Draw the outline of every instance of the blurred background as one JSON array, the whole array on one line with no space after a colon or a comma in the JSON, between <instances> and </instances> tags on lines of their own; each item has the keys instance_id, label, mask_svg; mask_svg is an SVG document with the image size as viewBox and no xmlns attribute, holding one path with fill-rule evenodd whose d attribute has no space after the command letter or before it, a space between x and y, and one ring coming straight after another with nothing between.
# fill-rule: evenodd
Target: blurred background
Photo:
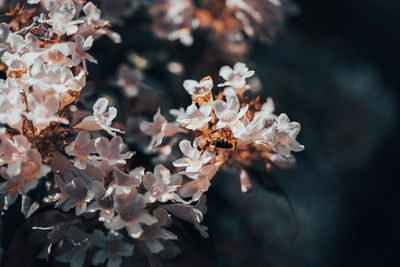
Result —
<instances>
[{"instance_id":1,"label":"blurred background","mask_svg":"<svg viewBox=\"0 0 400 267\"><path fill-rule=\"evenodd\" d=\"M194 32L194 44L189 47L159 39L142 26L149 20L142 12L137 12L115 27L122 37L123 43L115 45L105 37L95 43L91 53L101 64L89 64L89 77L85 99L90 102L100 95L108 95L118 103L130 108L119 107L120 117L140 116L151 117L160 105L164 115L171 108L186 106L191 101L181 85L185 79L200 79L209 74L218 81L219 66L243 60L256 72L255 86L261 84L260 95L274 98L277 113L287 113L291 120L300 122L303 127L297 139L305 146L305 151L295 154L298 166L293 170L282 170L278 168L269 177L277 181L281 189L278 193L270 190L261 182L253 181L253 190L246 194L241 193L238 175L229 170L220 173L213 180L208 196L208 211L204 222L209 228L210 237L204 240L191 225L183 224L179 227L184 236L177 243L182 252L176 259L164 261L164 266L317 266L400 266L400 219L398 208L400 201L400 184L397 172L397 154L399 126L399 92L400 78L398 74L400 21L398 17L400 2L396 0L377 1L338 0L334 1L296 0L297 10L286 22L285 28L270 42L253 41L251 50L244 57L239 46L234 48L240 52L225 54L224 46L211 47L208 32L200 31ZM118 68L122 62L143 66L143 94L124 103L117 101L123 97L120 91L111 89ZM133 141L130 148L138 151L134 164L150 167L151 163ZM18 245L29 237L27 231L20 230L9 251L20 251ZM255 180L262 181L267 174L259 173ZM170 71L173 66L183 66L183 70ZM36 260L36 266L45 266L43 261ZM33 259L36 250L26 253ZM8 256L18 258L18 254Z\"/></svg>"}]
</instances>

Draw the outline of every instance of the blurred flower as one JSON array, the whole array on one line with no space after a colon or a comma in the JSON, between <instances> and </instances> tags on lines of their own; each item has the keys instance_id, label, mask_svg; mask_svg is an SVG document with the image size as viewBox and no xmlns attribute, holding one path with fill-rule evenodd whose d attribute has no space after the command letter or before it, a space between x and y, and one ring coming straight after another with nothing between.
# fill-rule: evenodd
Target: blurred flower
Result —
<instances>
[{"instance_id":1,"label":"blurred flower","mask_svg":"<svg viewBox=\"0 0 400 267\"><path fill-rule=\"evenodd\" d=\"M124 64L119 67L118 74L118 78L117 82L118 86L122 88L128 97L132 97L136 96L139 92L139 87L141 84L143 79L143 75L141 71L137 68L133 69L130 68L126 65Z\"/></svg>"},{"instance_id":2,"label":"blurred flower","mask_svg":"<svg viewBox=\"0 0 400 267\"><path fill-rule=\"evenodd\" d=\"M102 249L98 251L93 255L92 262L93 265L98 265L107 261L107 266L119 267L122 262L122 257L128 257L133 255L134 245L122 241L123 236L117 232L113 232L109 231L106 238L103 232L99 230L95 230L93 233L93 243Z\"/></svg>"},{"instance_id":3,"label":"blurred flower","mask_svg":"<svg viewBox=\"0 0 400 267\"><path fill-rule=\"evenodd\" d=\"M50 195L44 198L44 202L48 203L57 201L55 207L61 206L63 211L68 211L74 207L76 215L81 215L86 211L87 203L91 201L94 197L94 193L90 189L91 185L81 177L75 177L69 173L64 173L64 180L62 180L60 176L56 175L55 177L55 181L57 185L61 192L56 194Z\"/></svg>"},{"instance_id":4,"label":"blurred flower","mask_svg":"<svg viewBox=\"0 0 400 267\"><path fill-rule=\"evenodd\" d=\"M140 126L141 131L148 135L152 136L151 141L147 149L149 150L153 149L157 147L161 144L164 137L168 137L180 132L185 132L185 130L167 121L164 116L162 116L159 108L157 112L153 117L153 122L141 121Z\"/></svg>"},{"instance_id":5,"label":"blurred flower","mask_svg":"<svg viewBox=\"0 0 400 267\"><path fill-rule=\"evenodd\" d=\"M144 230L143 234L140 238L140 240L143 240L148 249L153 253L156 254L163 250L164 248L163 244L158 239L169 240L175 240L179 238L173 233L163 228L162 226L167 227L172 224L172 222L166 210L162 208L158 208L153 211L153 216L157 219L157 223L153 224L149 226L145 225L143 226Z\"/></svg>"},{"instance_id":6,"label":"blurred flower","mask_svg":"<svg viewBox=\"0 0 400 267\"><path fill-rule=\"evenodd\" d=\"M147 210L145 209L146 205L144 197L139 193L133 190L129 194L119 195L114 196L115 205L115 209L118 215L113 218L108 222L105 223L106 227L110 229L118 230L124 228L128 231L129 237L136 238L140 237L143 233L143 228L140 226L143 224L150 225L156 223L157 219L149 214Z\"/></svg>"},{"instance_id":7,"label":"blurred flower","mask_svg":"<svg viewBox=\"0 0 400 267\"><path fill-rule=\"evenodd\" d=\"M76 139L67 146L65 148L65 153L71 156L75 156L74 162L74 166L82 170L86 169L86 162L96 167L100 166L99 157L92 155L92 154L96 153L96 149L94 144L95 140L90 138L89 132L85 131L80 131L76 137Z\"/></svg>"}]
</instances>

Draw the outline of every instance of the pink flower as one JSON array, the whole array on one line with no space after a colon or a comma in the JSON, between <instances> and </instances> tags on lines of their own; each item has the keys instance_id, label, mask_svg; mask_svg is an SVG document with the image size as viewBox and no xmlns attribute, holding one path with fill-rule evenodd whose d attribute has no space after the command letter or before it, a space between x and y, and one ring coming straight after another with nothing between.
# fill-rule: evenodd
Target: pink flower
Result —
<instances>
[{"instance_id":1,"label":"pink flower","mask_svg":"<svg viewBox=\"0 0 400 267\"><path fill-rule=\"evenodd\" d=\"M63 211L68 211L74 207L76 215L80 215L84 213L87 207L87 203L91 201L94 197L94 193L90 190L91 184L80 177L76 177L69 173L65 173L63 181L60 176L56 175L55 177L55 181L57 185L61 192L56 194L50 195L44 198L44 202L49 203L57 201L55 207L61 206Z\"/></svg>"},{"instance_id":2,"label":"pink flower","mask_svg":"<svg viewBox=\"0 0 400 267\"><path fill-rule=\"evenodd\" d=\"M143 75L141 71L138 69L133 69L128 67L128 66L124 64L119 67L118 74L118 78L117 83L119 87L123 88L123 89L125 93L128 97L132 97L136 96L139 92L139 87L141 84L143 79Z\"/></svg>"},{"instance_id":3,"label":"pink flower","mask_svg":"<svg viewBox=\"0 0 400 267\"><path fill-rule=\"evenodd\" d=\"M150 225L151 226L143 225L144 233L139 239L143 241L147 247L152 253L156 254L163 250L164 246L159 239L166 240L175 240L179 238L173 233L163 228L162 226L167 227L172 224L172 222L166 210L162 208L156 208L153 212L153 216L157 219L157 223Z\"/></svg>"},{"instance_id":4,"label":"pink flower","mask_svg":"<svg viewBox=\"0 0 400 267\"><path fill-rule=\"evenodd\" d=\"M165 117L161 115L159 108L157 112L153 117L153 122L141 121L140 126L141 131L148 135L152 136L151 141L147 149L149 150L153 149L157 147L161 144L164 137L168 137L180 132L185 132L185 130L175 125L168 122Z\"/></svg>"},{"instance_id":5,"label":"pink flower","mask_svg":"<svg viewBox=\"0 0 400 267\"><path fill-rule=\"evenodd\" d=\"M95 144L96 152L100 155L99 159L101 160L101 168L106 175L114 168L112 167L120 164L123 165L127 163L126 160L132 157L135 153L130 151L126 152L127 148L120 136L115 136L110 141L104 137L99 137L95 140Z\"/></svg>"},{"instance_id":6,"label":"pink flower","mask_svg":"<svg viewBox=\"0 0 400 267\"><path fill-rule=\"evenodd\" d=\"M110 229L118 230L124 228L128 231L129 236L133 238L137 238L141 236L143 232L142 224L151 225L157 222L157 219L149 214L147 210L145 210L146 205L144 197L140 194L133 190L129 194L119 195L114 196L115 205L115 209L118 215L113 218L108 222L105 223L105 226Z\"/></svg>"},{"instance_id":7,"label":"pink flower","mask_svg":"<svg viewBox=\"0 0 400 267\"><path fill-rule=\"evenodd\" d=\"M99 157L92 155L96 153L96 149L94 144L96 140L90 138L90 133L86 131L82 131L78 133L78 134L75 140L69 145L65 147L65 153L71 156L75 156L74 162L74 166L82 170L86 169L86 162L94 166L100 166Z\"/></svg>"},{"instance_id":8,"label":"pink flower","mask_svg":"<svg viewBox=\"0 0 400 267\"><path fill-rule=\"evenodd\" d=\"M93 36L88 36L86 39L82 36L78 34L76 35L75 36L75 54L73 54L72 59L76 64L78 64L82 61L85 72L87 73L87 69L86 60L87 60L93 63L97 63L97 60L92 56L88 53L86 51L90 49L92 47L93 43Z\"/></svg>"},{"instance_id":9,"label":"pink flower","mask_svg":"<svg viewBox=\"0 0 400 267\"><path fill-rule=\"evenodd\" d=\"M114 107L110 107L106 112L109 101L105 98L99 98L96 102L93 107L93 115L85 118L78 124L73 127L75 128L79 128L91 131L101 130L102 129L109 133L110 135L115 136L115 132L124 133L124 132L118 129L110 127L112 121L117 115L117 109Z\"/></svg>"},{"instance_id":10,"label":"pink flower","mask_svg":"<svg viewBox=\"0 0 400 267\"><path fill-rule=\"evenodd\" d=\"M179 146L182 152L186 157L184 157L174 161L173 164L176 167L186 167L186 172L194 173L200 170L202 166L206 164L211 161L214 155L207 151L201 152L198 151L197 147L201 137L197 137L193 142L193 147L188 140L184 140L179 143Z\"/></svg>"},{"instance_id":11,"label":"pink flower","mask_svg":"<svg viewBox=\"0 0 400 267\"><path fill-rule=\"evenodd\" d=\"M180 187L182 180L181 176L178 174L171 175L170 171L162 165L157 165L154 169L154 173L148 172L144 175L143 180L143 185L147 191L144 196L147 202L152 203L157 200L161 202L165 202L174 198L174 192Z\"/></svg>"}]
</instances>

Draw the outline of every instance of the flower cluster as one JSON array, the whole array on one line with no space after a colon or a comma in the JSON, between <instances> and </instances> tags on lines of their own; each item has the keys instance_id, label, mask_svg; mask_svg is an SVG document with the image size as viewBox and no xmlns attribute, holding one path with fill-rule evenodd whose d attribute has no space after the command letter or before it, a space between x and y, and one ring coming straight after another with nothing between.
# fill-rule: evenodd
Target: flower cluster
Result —
<instances>
[{"instance_id":1,"label":"flower cluster","mask_svg":"<svg viewBox=\"0 0 400 267\"><path fill-rule=\"evenodd\" d=\"M179 40L185 45L191 45L193 42L192 31L198 28L212 28L216 38L224 42L228 41L233 44L243 42L245 37L244 34L251 38L256 37L263 40L271 40L276 33L278 28L284 21L286 14L294 12L295 8L289 1L279 0L228 0L224 1L216 0L209 1L175 0L156 0L150 8L149 12L153 18L153 31L160 37L170 40Z\"/></svg>"},{"instance_id":2,"label":"flower cluster","mask_svg":"<svg viewBox=\"0 0 400 267\"><path fill-rule=\"evenodd\" d=\"M166 129L175 128L174 133L183 132L191 134L196 138L192 142L185 140L180 141L179 147L184 157L174 161L173 165L179 169L183 168L179 173L192 180L181 187L179 191L182 197L192 197L192 201L196 200L210 187L210 181L220 168L229 165L240 171L241 190L245 192L252 188L246 168L257 162L263 162L269 170L272 163L285 168L293 166L295 160L291 152L299 152L305 148L297 142L296 138L300 130L300 124L296 122L291 122L286 114L275 115L273 100L269 97L265 103L260 103L259 98L251 100L244 93L250 89L246 79L254 75L254 71L249 69L245 64L238 62L233 67L223 66L220 70L220 75L225 81L217 86L225 88L217 94L213 94L213 81L209 76L204 78L199 82L192 80L186 80L183 85L186 91L191 95L192 104L186 108L174 109L169 112L176 117L175 122L169 122L158 112L154 118L154 122L141 122L142 129L145 133L157 138L157 142L152 142L154 148L162 144L162 138L175 135ZM177 130L179 125L181 131Z\"/></svg>"},{"instance_id":3,"label":"flower cluster","mask_svg":"<svg viewBox=\"0 0 400 267\"><path fill-rule=\"evenodd\" d=\"M250 190L251 184L246 169L255 162L261 162L268 167L272 162L285 168L294 164L293 153L305 149L296 140L301 124L290 121L286 114L275 115L272 99L260 104L259 99L250 100L244 93L251 88L246 79L255 74L243 63L236 63L233 68L224 65L220 70L220 75L225 81L217 86L223 88L216 94L212 78L208 76L199 81L187 80L182 85L193 101L189 107L169 110L175 121L169 122L158 109L151 122L143 120L137 125L143 133L152 137L145 153L160 153L154 168L148 169L132 164L135 154L123 139L126 129L113 123L119 113L111 98L101 97L94 101L92 114L81 109L78 104L85 106L81 93L86 83L87 62L98 62L88 52L96 39L105 34L116 42L120 42L120 36L109 29L110 23L101 17L101 11L91 2L76 0L28 0L29 4L40 4L37 8L19 13L22 17L0 25L0 57L7 78L0 81L0 173L2 180L0 186L1 208L4 213L21 195L23 212L26 218L39 209L58 208L63 212L63 221L46 226L35 226L34 229L47 231L48 242L37 257L48 260L53 249L58 250L55 259L78 267L84 265L86 254L93 255L91 262L94 266L107 262L107 266L120 266L126 257L132 257L137 251L148 258L151 265L158 265L161 257L171 258L180 252L173 241L179 238L174 231L172 218L186 221L194 225L203 237L208 237L207 227L201 224L207 211L205 192L209 189L212 179L220 169L231 166L239 171L243 192ZM178 39L187 44L191 44L190 30L193 24L192 11L193 5L189 0L174 1L174 10L167 9L167 14L161 10L169 5L171 1L155 1L150 11L164 20L163 25L174 24L173 30L154 27L156 32L162 32L169 39ZM125 66L120 68L118 82L128 96L137 96L142 74ZM252 1L225 1L226 8L234 10L237 18L245 11L247 15L258 16ZM173 153L176 143L183 155L176 159ZM33 190L41 199L30 199ZM182 136L192 136L193 140L181 140ZM277 0L270 3L278 6Z\"/></svg>"}]
</instances>

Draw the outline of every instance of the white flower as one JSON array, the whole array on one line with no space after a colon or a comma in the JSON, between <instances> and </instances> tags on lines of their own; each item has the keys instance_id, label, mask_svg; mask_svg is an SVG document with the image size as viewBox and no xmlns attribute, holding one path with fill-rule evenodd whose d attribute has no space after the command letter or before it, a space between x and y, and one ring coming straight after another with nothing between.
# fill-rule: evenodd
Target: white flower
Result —
<instances>
[{"instance_id":1,"label":"white flower","mask_svg":"<svg viewBox=\"0 0 400 267\"><path fill-rule=\"evenodd\" d=\"M140 122L140 127L141 131L148 135L153 136L147 150L153 149L157 147L161 144L164 137L168 137L180 132L185 132L186 130L179 127L167 121L164 116L162 116L159 108L157 112L153 117L153 122L143 121Z\"/></svg>"},{"instance_id":2,"label":"white flower","mask_svg":"<svg viewBox=\"0 0 400 267\"><path fill-rule=\"evenodd\" d=\"M21 94L22 89L14 79L10 78L6 80L0 80L0 123L8 124L9 127L21 130L22 124L22 119L21 114L25 111L26 107L23 101Z\"/></svg>"},{"instance_id":3,"label":"white flower","mask_svg":"<svg viewBox=\"0 0 400 267\"><path fill-rule=\"evenodd\" d=\"M93 107L93 115L87 117L82 120L82 122L74 126L74 128L79 128L91 131L101 130L102 129L108 132L110 135L115 136L115 132L124 133L124 132L118 129L110 127L112 121L117 115L117 109L114 107L110 107L106 112L109 101L105 98L99 98L96 102Z\"/></svg>"},{"instance_id":4,"label":"white flower","mask_svg":"<svg viewBox=\"0 0 400 267\"><path fill-rule=\"evenodd\" d=\"M200 170L202 166L206 164L211 161L214 155L208 151L200 152L197 147L201 137L197 137L193 142L193 147L188 140L183 140L178 144L182 152L186 157L176 160L172 163L176 167L186 167L186 172L194 173Z\"/></svg>"},{"instance_id":5,"label":"white flower","mask_svg":"<svg viewBox=\"0 0 400 267\"><path fill-rule=\"evenodd\" d=\"M291 151L298 152L304 150L304 146L300 144L295 140L301 128L300 124L297 122L290 122L288 116L283 113L279 115L278 119L268 130L268 136L274 146L274 151L275 151L284 156L287 157L291 156Z\"/></svg>"},{"instance_id":6,"label":"white flower","mask_svg":"<svg viewBox=\"0 0 400 267\"><path fill-rule=\"evenodd\" d=\"M50 0L49 4L49 12L48 17L49 15L50 20L46 20L45 22L53 26L53 29L56 34L60 36L65 34L69 36L74 34L79 30L77 25L85 21L82 20L73 20L75 15L76 10L74 2L72 0L68 0L62 1L61 7L58 1L54 0Z\"/></svg>"},{"instance_id":7,"label":"white flower","mask_svg":"<svg viewBox=\"0 0 400 267\"><path fill-rule=\"evenodd\" d=\"M87 67L86 60L87 60L93 63L97 63L97 60L92 56L88 53L86 51L90 49L92 47L93 43L93 36L90 36L85 39L84 37L79 34L75 35L75 54L73 54L72 59L76 64L79 64L82 60L83 67L87 74Z\"/></svg>"},{"instance_id":8,"label":"white flower","mask_svg":"<svg viewBox=\"0 0 400 267\"><path fill-rule=\"evenodd\" d=\"M240 120L246 113L249 105L247 105L239 110L240 106L239 99L235 96L228 96L226 103L222 100L216 100L214 103L214 109L215 113L219 120L216 126L216 129L220 129L225 127L229 127L233 133L235 137L239 137L245 130L244 123Z\"/></svg>"},{"instance_id":9,"label":"white flower","mask_svg":"<svg viewBox=\"0 0 400 267\"><path fill-rule=\"evenodd\" d=\"M184 115L177 118L177 122L181 124L186 128L192 130L200 129L204 127L204 126L208 126L208 122L213 119L210 115L212 108L211 104L207 103L204 104L199 107L201 108L197 108L197 105L194 103L189 106L188 106Z\"/></svg>"},{"instance_id":10,"label":"white flower","mask_svg":"<svg viewBox=\"0 0 400 267\"><path fill-rule=\"evenodd\" d=\"M235 64L233 69L229 66L225 66L221 67L219 74L220 76L226 80L227 81L221 84L218 84L219 87L226 86L230 86L237 90L240 89L244 89L242 88L248 89L249 87L246 83L246 78L248 78L254 75L254 70L249 70L244 63L239 62Z\"/></svg>"},{"instance_id":11,"label":"white flower","mask_svg":"<svg viewBox=\"0 0 400 267\"><path fill-rule=\"evenodd\" d=\"M57 114L59 110L60 105L60 101L58 95L48 95L43 98L39 94L32 93L27 96L28 105L30 112L24 112L24 114L28 119L32 121L33 124L38 131L39 132L48 127L51 122L55 122L60 123L67 124L70 122L66 119L58 116Z\"/></svg>"},{"instance_id":12,"label":"white flower","mask_svg":"<svg viewBox=\"0 0 400 267\"><path fill-rule=\"evenodd\" d=\"M199 97L203 97L210 93L212 88L213 88L213 82L210 76L208 76L204 78L199 82L195 81L196 80L185 80L183 84L183 86L188 93L193 96Z\"/></svg>"},{"instance_id":13,"label":"white flower","mask_svg":"<svg viewBox=\"0 0 400 267\"><path fill-rule=\"evenodd\" d=\"M197 201L201 197L203 193L207 191L210 185L210 181L214 176L218 170L220 165L220 162L213 164L208 164L202 167L199 171L195 172L181 172L179 173L188 176L192 181L185 183L179 190L179 195L185 198L188 197L192 197L192 201Z\"/></svg>"},{"instance_id":14,"label":"white flower","mask_svg":"<svg viewBox=\"0 0 400 267\"><path fill-rule=\"evenodd\" d=\"M177 190L177 188L181 185L182 179L180 175L178 174L171 175L170 171L162 165L157 165L154 169L154 173L148 172L144 175L143 180L143 185L147 191L144 196L147 202L152 203L157 200L161 202L165 202L174 198L173 192Z\"/></svg>"}]
</instances>

